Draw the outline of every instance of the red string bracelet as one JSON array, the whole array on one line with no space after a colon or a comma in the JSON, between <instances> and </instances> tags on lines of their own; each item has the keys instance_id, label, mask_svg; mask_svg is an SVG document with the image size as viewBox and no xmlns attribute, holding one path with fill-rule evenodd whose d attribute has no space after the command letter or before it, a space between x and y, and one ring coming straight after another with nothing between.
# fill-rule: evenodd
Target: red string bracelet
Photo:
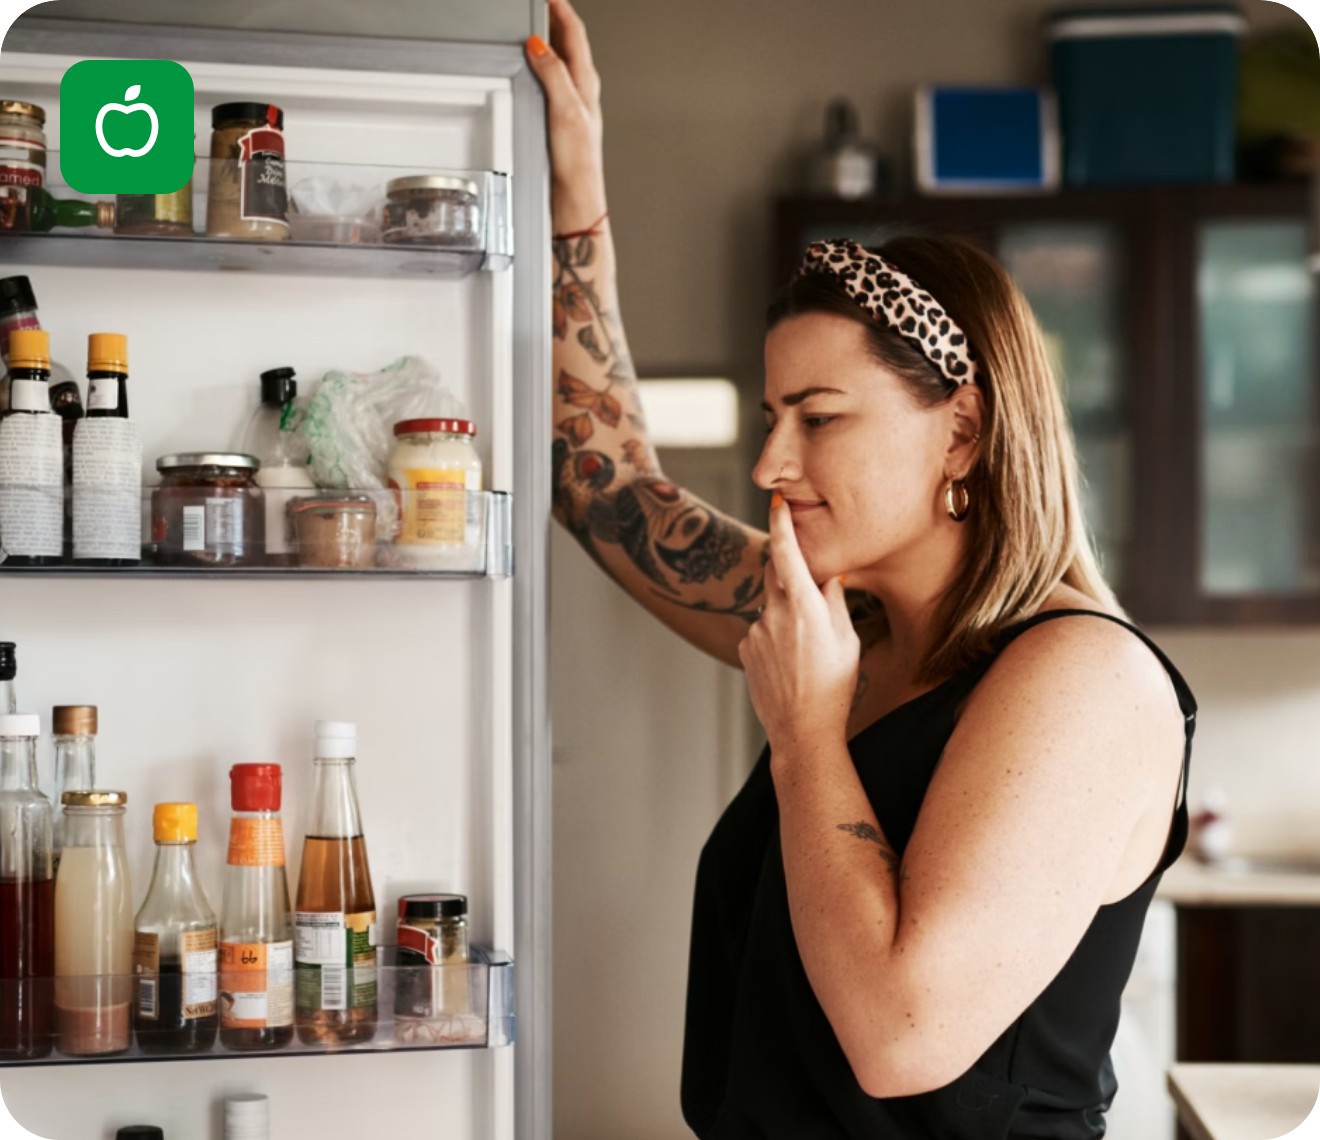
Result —
<instances>
[{"instance_id":1,"label":"red string bracelet","mask_svg":"<svg viewBox=\"0 0 1320 1140\"><path fill-rule=\"evenodd\" d=\"M607 209L590 227L581 230L563 233L556 233L552 235L552 240L564 240L591 235L599 236L599 228L610 215Z\"/></svg>"}]
</instances>

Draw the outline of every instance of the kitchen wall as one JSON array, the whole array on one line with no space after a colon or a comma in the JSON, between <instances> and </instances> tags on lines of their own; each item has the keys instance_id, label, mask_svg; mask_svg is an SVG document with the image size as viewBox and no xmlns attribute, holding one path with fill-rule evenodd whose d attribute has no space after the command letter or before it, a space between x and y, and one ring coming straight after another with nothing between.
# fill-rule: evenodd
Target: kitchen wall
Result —
<instances>
[{"instance_id":1,"label":"kitchen wall","mask_svg":"<svg viewBox=\"0 0 1320 1140\"><path fill-rule=\"evenodd\" d=\"M620 256L623 317L641 375L729 375L739 382L753 407L759 398L762 317L770 285L771 198L793 187L794 159L818 140L826 101L842 93L856 102L865 134L884 149L906 177L908 94L918 82L991 83L1044 80L1048 62L1037 24L1054 5L1048 0L816 0L808 4L786 0L674 0L662 5L579 0L603 81L611 216ZM1320 764L1313 762L1314 725L1320 720L1320 629L1286 632L1156 632L1184 670L1203 704L1192 778L1192 794L1214 782L1230 792L1243 847L1264 851L1320 846ZM1296 11L1267 0L1243 0L1252 29L1306 26Z\"/></svg>"}]
</instances>

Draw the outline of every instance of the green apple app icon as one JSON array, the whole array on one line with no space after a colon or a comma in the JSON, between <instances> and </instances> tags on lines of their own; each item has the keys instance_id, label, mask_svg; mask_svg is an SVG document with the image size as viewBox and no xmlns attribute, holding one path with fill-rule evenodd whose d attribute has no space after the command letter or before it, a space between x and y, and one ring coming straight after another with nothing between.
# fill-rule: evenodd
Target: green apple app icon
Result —
<instances>
[{"instance_id":1,"label":"green apple app icon","mask_svg":"<svg viewBox=\"0 0 1320 1140\"><path fill-rule=\"evenodd\" d=\"M70 187L82 194L170 194L182 188L193 174L194 92L191 76L180 63L166 60L89 60L76 63L66 71L61 82L59 143L61 173Z\"/></svg>"}]
</instances>

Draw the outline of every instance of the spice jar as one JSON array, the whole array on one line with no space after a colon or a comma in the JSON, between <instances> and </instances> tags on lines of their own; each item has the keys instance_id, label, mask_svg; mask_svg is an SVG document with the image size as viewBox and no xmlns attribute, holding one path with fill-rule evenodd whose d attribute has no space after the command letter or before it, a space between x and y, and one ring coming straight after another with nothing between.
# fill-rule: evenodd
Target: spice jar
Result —
<instances>
[{"instance_id":1,"label":"spice jar","mask_svg":"<svg viewBox=\"0 0 1320 1140\"><path fill-rule=\"evenodd\" d=\"M467 899L464 895L435 893L402 896L398 902L397 941L397 977L395 989L395 1017L430 1019L467 1014L471 1011L467 917Z\"/></svg>"},{"instance_id":2,"label":"spice jar","mask_svg":"<svg viewBox=\"0 0 1320 1140\"><path fill-rule=\"evenodd\" d=\"M212 117L211 159L206 232L211 236L267 241L289 239L282 109L266 103L226 103L213 108Z\"/></svg>"},{"instance_id":3,"label":"spice jar","mask_svg":"<svg viewBox=\"0 0 1320 1140\"><path fill-rule=\"evenodd\" d=\"M15 100L0 100L0 232L28 230L29 188L45 186L47 151L44 129L45 111L39 105Z\"/></svg>"},{"instance_id":4,"label":"spice jar","mask_svg":"<svg viewBox=\"0 0 1320 1140\"><path fill-rule=\"evenodd\" d=\"M162 456L156 465L163 478L152 494L152 535L156 562L167 565L242 566L259 564L264 550L264 497L254 478L261 462L252 456L228 453L190 453Z\"/></svg>"},{"instance_id":5,"label":"spice jar","mask_svg":"<svg viewBox=\"0 0 1320 1140\"><path fill-rule=\"evenodd\" d=\"M396 443L389 460L389 483L398 503L399 523L394 554L399 564L420 570L480 570L483 554L482 515L482 464L473 443L477 428L470 420L439 418L402 421L394 426Z\"/></svg>"},{"instance_id":6,"label":"spice jar","mask_svg":"<svg viewBox=\"0 0 1320 1140\"><path fill-rule=\"evenodd\" d=\"M319 569L356 569L369 568L375 565L377 506L369 496L341 495L294 497L288 508L296 539L298 563L301 567Z\"/></svg>"},{"instance_id":7,"label":"spice jar","mask_svg":"<svg viewBox=\"0 0 1320 1140\"><path fill-rule=\"evenodd\" d=\"M480 248L481 242L481 215L477 185L465 179L436 175L399 177L387 183L384 215L383 240L388 243L429 245L466 249Z\"/></svg>"}]
</instances>

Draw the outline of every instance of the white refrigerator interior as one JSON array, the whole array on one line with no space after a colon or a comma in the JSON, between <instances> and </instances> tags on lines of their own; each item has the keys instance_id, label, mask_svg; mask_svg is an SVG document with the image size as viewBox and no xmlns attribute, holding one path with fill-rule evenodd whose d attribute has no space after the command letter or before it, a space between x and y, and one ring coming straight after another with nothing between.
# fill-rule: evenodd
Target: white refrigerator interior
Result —
<instances>
[{"instance_id":1,"label":"white refrigerator interior","mask_svg":"<svg viewBox=\"0 0 1320 1140\"><path fill-rule=\"evenodd\" d=\"M137 906L146 892L152 864L151 809L158 800L193 800L199 805L198 864L212 907L219 910L229 816L229 767L242 762L277 762L284 768L284 825L290 887L295 890L310 794L313 722L319 718L355 721L360 729L357 781L382 943L393 943L395 899L414 890L466 893L472 944L514 952L513 580L245 577L240 579L0 574L0 635L18 644L20 703L49 729L52 705L85 703L99 706L98 785L128 791L126 831ZM146 482L155 482L155 457L171 452L237 450L266 368L293 366L304 396L328 370L375 371L407 353L428 359L476 420L487 489L514 488L513 274L477 271L458 277L341 272L316 274L27 264L2 268L30 276L55 358L82 378L88 333L114 330L128 336L130 409L142 432ZM228 1057L175 1063L71 1064L0 1069L0 1089L13 1116L37 1135L67 1140L109 1137L124 1123L155 1122L172 1138L218 1137L219 1101L236 1090L270 1095L273 1137L371 1136L397 1130L476 1140L510 1140L514 1134L514 1047L357 1055ZM196 84L198 154L206 154L212 105L235 100L269 101L284 109L291 185L318 162L505 172L515 178L510 80L190 61L182 57ZM0 75L4 96L42 104L53 149L59 136L58 80L75 58L11 52L6 44ZM42 745L42 786L50 794L51 747ZM47 187L60 197L58 162L52 153Z\"/></svg>"}]
</instances>

